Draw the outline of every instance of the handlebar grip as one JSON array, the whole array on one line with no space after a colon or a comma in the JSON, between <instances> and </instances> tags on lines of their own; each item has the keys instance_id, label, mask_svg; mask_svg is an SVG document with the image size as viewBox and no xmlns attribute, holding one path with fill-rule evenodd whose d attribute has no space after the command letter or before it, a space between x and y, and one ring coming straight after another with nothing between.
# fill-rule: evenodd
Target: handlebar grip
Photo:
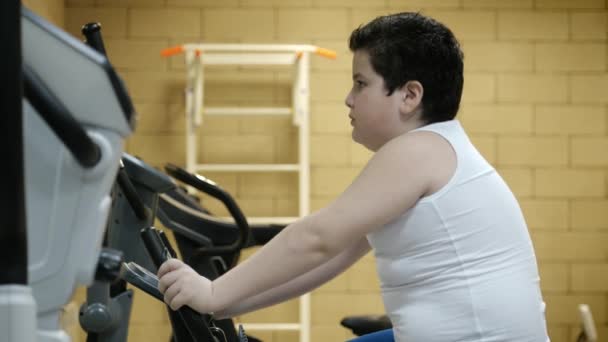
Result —
<instances>
[{"instance_id":1,"label":"handlebar grip","mask_svg":"<svg viewBox=\"0 0 608 342\"><path fill-rule=\"evenodd\" d=\"M176 314L184 325L189 336L188 341L198 342L217 341L210 331L207 323L202 318L200 314L193 309L187 306L184 306L178 309ZM142 239L149 254L157 268L161 266L166 261L171 258L171 254L158 230L153 227L149 227L141 230Z\"/></svg>"},{"instance_id":2,"label":"handlebar grip","mask_svg":"<svg viewBox=\"0 0 608 342\"><path fill-rule=\"evenodd\" d=\"M101 24L96 22L84 24L81 30L82 33L86 38L85 42L90 46L105 56L107 55L101 34Z\"/></svg>"},{"instance_id":3,"label":"handlebar grip","mask_svg":"<svg viewBox=\"0 0 608 342\"><path fill-rule=\"evenodd\" d=\"M163 242L156 229L152 227L148 227L142 229L140 233L145 246L153 262L157 268L161 266L164 262L171 258L171 254Z\"/></svg>"},{"instance_id":4,"label":"handlebar grip","mask_svg":"<svg viewBox=\"0 0 608 342\"><path fill-rule=\"evenodd\" d=\"M176 252L173 248L165 233L161 230L159 230L158 233L158 235L161 239L163 243L167 249L172 258L177 258L177 254Z\"/></svg>"}]
</instances>

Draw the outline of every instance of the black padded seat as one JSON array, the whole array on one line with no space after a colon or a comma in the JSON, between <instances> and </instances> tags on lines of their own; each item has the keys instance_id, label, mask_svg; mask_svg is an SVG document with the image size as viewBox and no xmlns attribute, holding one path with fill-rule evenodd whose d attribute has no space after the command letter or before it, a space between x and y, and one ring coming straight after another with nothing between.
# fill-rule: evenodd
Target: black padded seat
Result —
<instances>
[{"instance_id":1,"label":"black padded seat","mask_svg":"<svg viewBox=\"0 0 608 342\"><path fill-rule=\"evenodd\" d=\"M383 330L392 328L392 324L388 316L384 315L366 315L364 316L350 316L345 318L341 321L341 325L351 330L355 335L359 336Z\"/></svg>"}]
</instances>

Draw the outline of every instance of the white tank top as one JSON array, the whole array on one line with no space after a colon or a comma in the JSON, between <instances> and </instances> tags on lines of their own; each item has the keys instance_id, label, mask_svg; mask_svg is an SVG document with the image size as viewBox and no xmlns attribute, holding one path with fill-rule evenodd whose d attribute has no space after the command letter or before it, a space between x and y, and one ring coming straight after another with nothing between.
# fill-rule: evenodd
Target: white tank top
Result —
<instances>
[{"instance_id":1,"label":"white tank top","mask_svg":"<svg viewBox=\"0 0 608 342\"><path fill-rule=\"evenodd\" d=\"M392 222L367 236L375 255L385 309L393 324L396 342L515 341L548 342L544 310L545 306L540 290L538 271L534 251L523 215L516 199L503 180L472 144L458 121L453 120L417 128L439 134L451 144L457 156L457 168L450 181L439 191L418 201L416 205Z\"/></svg>"}]
</instances>

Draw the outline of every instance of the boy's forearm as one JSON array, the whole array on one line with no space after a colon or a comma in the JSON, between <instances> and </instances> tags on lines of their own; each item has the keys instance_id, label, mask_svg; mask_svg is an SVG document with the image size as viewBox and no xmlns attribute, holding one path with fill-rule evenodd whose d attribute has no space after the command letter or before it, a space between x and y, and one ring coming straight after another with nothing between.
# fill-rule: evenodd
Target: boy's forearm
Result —
<instances>
[{"instance_id":1,"label":"boy's forearm","mask_svg":"<svg viewBox=\"0 0 608 342\"><path fill-rule=\"evenodd\" d=\"M334 257L340 252L330 242L324 241L318 232L320 223L313 214L292 224L286 228L260 250L245 261L213 282L213 294L210 305L212 311L217 312L227 309L244 300L265 291L281 285L310 271Z\"/></svg>"},{"instance_id":2,"label":"boy's forearm","mask_svg":"<svg viewBox=\"0 0 608 342\"><path fill-rule=\"evenodd\" d=\"M307 293L337 276L367 253L370 249L369 245L366 239L362 239L359 243L346 250L322 265L288 282L254 296L248 298L226 309L214 313L218 319L236 316L277 304Z\"/></svg>"},{"instance_id":3,"label":"boy's forearm","mask_svg":"<svg viewBox=\"0 0 608 342\"><path fill-rule=\"evenodd\" d=\"M258 310L270 306L280 303L303 294L313 289L316 282L311 273L315 273L316 269L284 284L266 291L257 295L247 298L232 306L224 310L214 313L214 316L219 319L228 318Z\"/></svg>"}]
</instances>

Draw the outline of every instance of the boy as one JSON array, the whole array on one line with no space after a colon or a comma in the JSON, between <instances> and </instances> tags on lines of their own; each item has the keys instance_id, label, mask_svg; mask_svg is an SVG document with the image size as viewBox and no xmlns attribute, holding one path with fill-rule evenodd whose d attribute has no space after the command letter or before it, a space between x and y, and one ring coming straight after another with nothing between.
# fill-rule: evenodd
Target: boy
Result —
<instances>
[{"instance_id":1,"label":"boy","mask_svg":"<svg viewBox=\"0 0 608 342\"><path fill-rule=\"evenodd\" d=\"M200 312L214 312L216 316L227 317L262 308L308 292L339 274L372 249L375 254L385 308L393 324L393 329L365 339L407 341L548 341L535 255L523 216L515 198L503 180L475 149L455 117L460 103L463 84L463 54L450 29L432 19L413 12L379 17L351 33L349 45L353 53L353 87L346 98L353 140L376 152L360 174L340 196L326 207L291 224L258 252L240 265L212 282L202 277L178 260L169 260L159 269L160 289L165 295L165 301L174 309L187 305Z\"/></svg>"}]
</instances>

